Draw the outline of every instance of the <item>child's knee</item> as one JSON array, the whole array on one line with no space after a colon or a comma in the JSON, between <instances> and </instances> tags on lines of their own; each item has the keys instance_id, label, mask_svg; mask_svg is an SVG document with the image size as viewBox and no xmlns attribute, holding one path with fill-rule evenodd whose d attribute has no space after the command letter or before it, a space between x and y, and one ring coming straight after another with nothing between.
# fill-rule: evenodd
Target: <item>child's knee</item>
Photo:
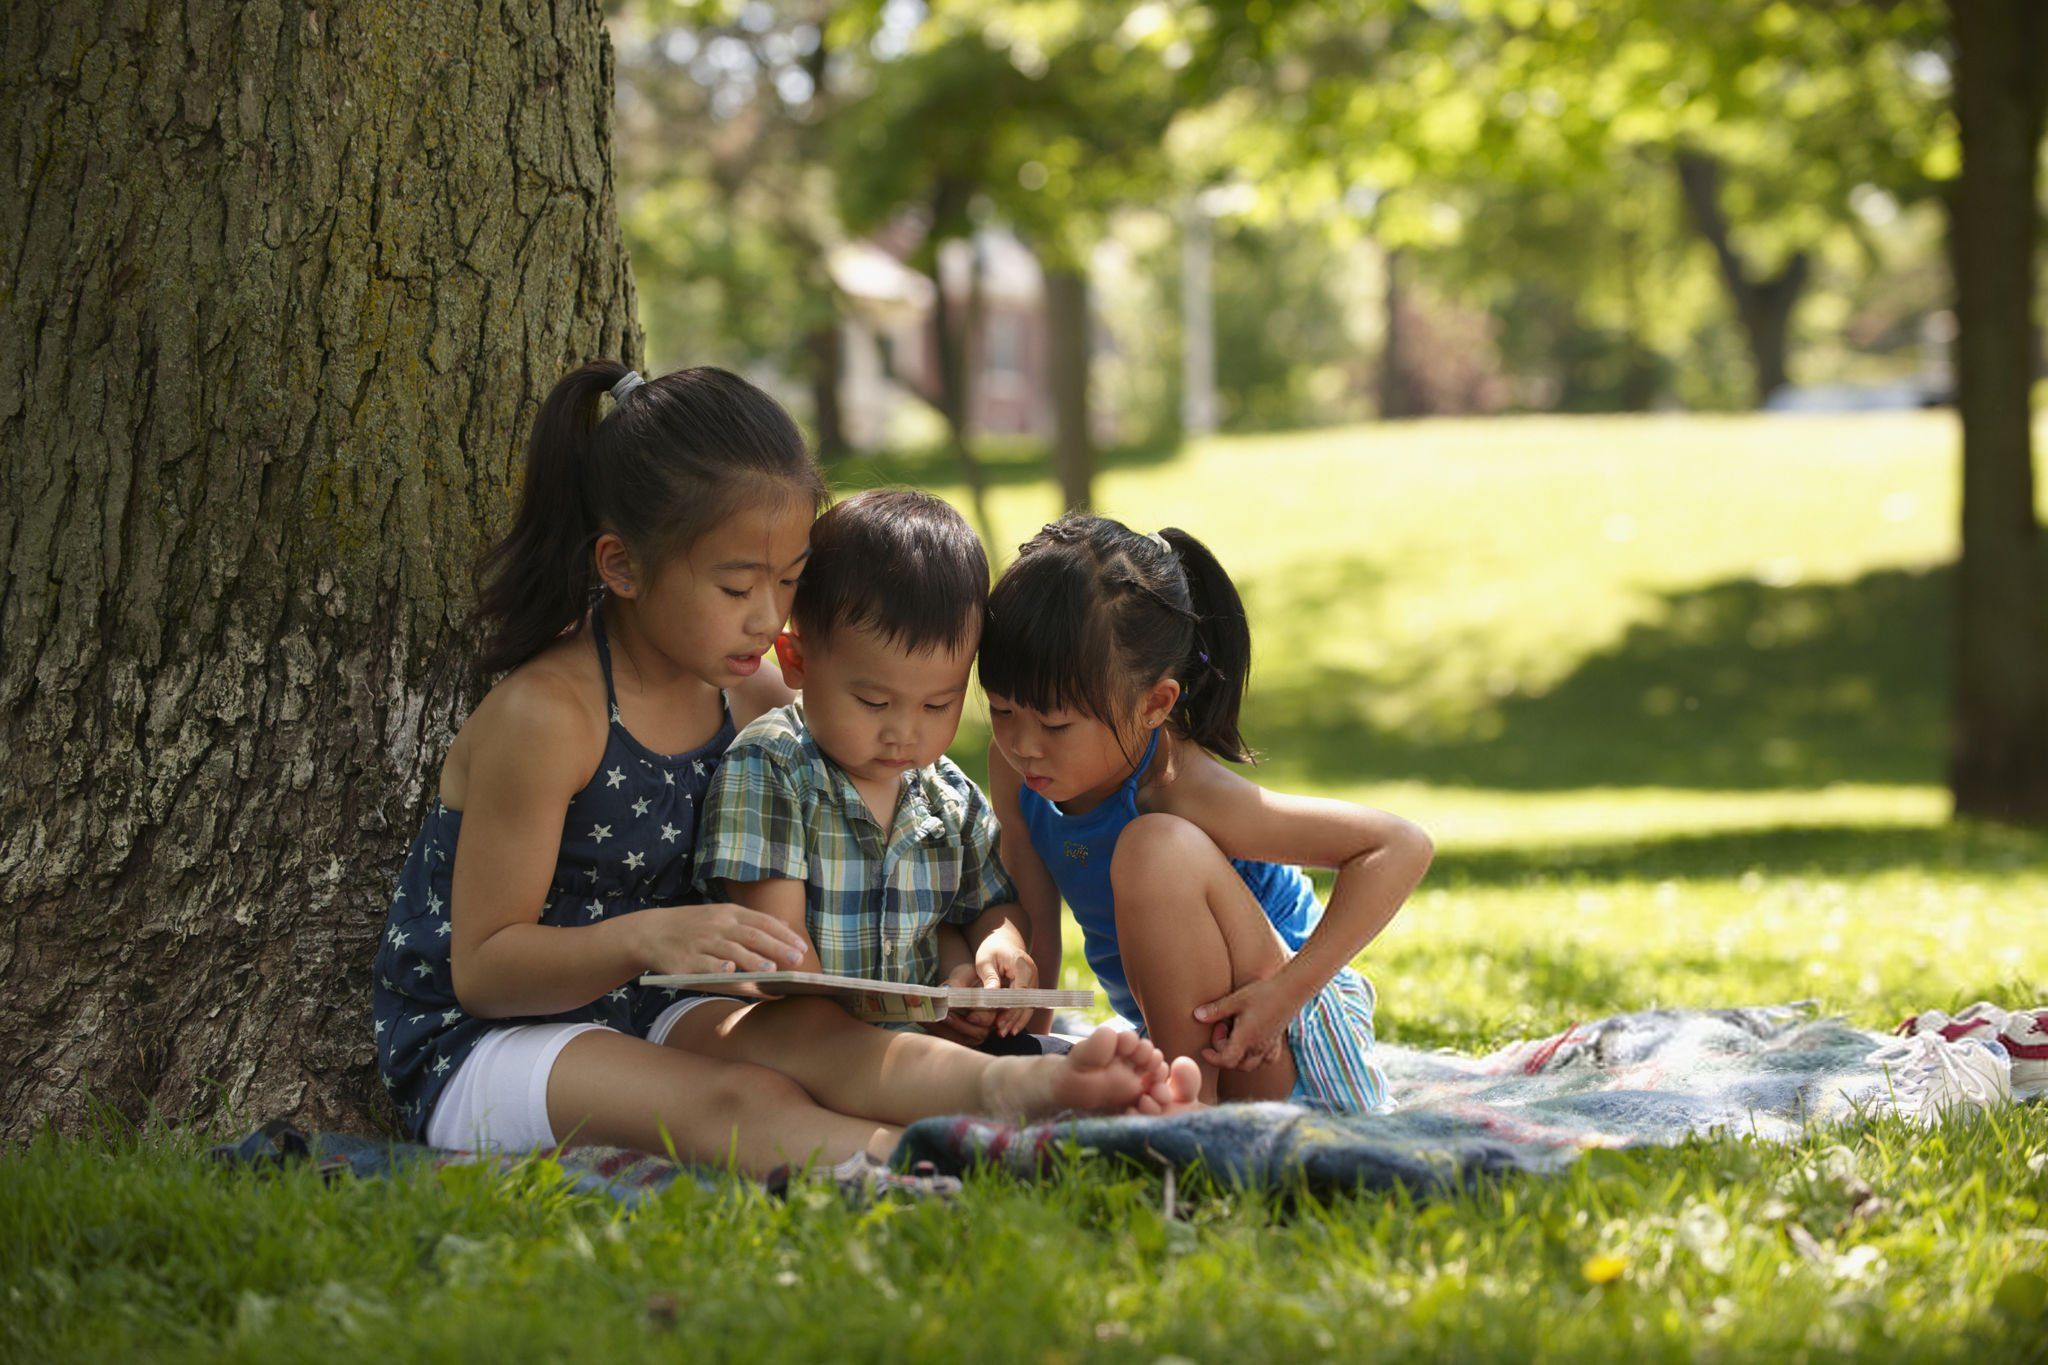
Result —
<instances>
[{"instance_id":1,"label":"child's knee","mask_svg":"<svg viewBox=\"0 0 2048 1365\"><path fill-rule=\"evenodd\" d=\"M1223 857L1205 830L1181 817L1160 813L1138 815L1119 836L1111 867L1112 888L1121 902L1127 890L1141 894L1164 883L1185 883L1206 873L1208 863Z\"/></svg>"},{"instance_id":2,"label":"child's knee","mask_svg":"<svg viewBox=\"0 0 2048 1365\"><path fill-rule=\"evenodd\" d=\"M725 1062L691 1088L686 1100L691 1106L713 1114L741 1114L765 1106L777 1110L807 1101L807 1095L795 1080L767 1066L742 1062Z\"/></svg>"}]
</instances>

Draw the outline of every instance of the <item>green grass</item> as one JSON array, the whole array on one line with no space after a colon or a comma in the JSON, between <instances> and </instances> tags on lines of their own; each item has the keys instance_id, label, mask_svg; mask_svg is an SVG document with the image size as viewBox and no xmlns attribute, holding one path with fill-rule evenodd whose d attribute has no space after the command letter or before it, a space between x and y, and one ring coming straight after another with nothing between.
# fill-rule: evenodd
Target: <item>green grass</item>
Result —
<instances>
[{"instance_id":1,"label":"green grass","mask_svg":"<svg viewBox=\"0 0 2048 1365\"><path fill-rule=\"evenodd\" d=\"M1179 523L1210 541L1246 590L1260 657L1246 731L1266 755L1258 780L1385 805L1429 827L1441 852L1426 886L1366 957L1390 1040L1471 1048L1632 1007L1812 999L1874 1028L1918 1007L2048 995L2048 836L1947 823L1941 776L1956 432L1945 414L1832 419L1680 418L1416 424L1125 453L1109 462L1101 501L1143 529ZM978 1179L960 1205L849 1212L826 1200L780 1206L742 1190L678 1190L636 1215L561 1192L545 1162L508 1181L465 1172L326 1188L304 1171L266 1179L204 1166L193 1134L104 1135L0 1154L0 1358L628 1357L1263 1359L1294 1356L2041 1359L2048 1339L2048 1106L1926 1132L1890 1120L1777 1148L1735 1138L1591 1159L1561 1178L1507 1178L1432 1204L1358 1195L1319 1204L1184 1184L1180 1219L1164 1221L1156 1174L1080 1161L1047 1188ZM993 466L998 543L1013 546L1055 510L1028 456L998 453ZM841 470L843 483L912 480L958 494L942 461L912 459ZM970 724L955 751L976 772L986 731Z\"/></svg>"}]
</instances>

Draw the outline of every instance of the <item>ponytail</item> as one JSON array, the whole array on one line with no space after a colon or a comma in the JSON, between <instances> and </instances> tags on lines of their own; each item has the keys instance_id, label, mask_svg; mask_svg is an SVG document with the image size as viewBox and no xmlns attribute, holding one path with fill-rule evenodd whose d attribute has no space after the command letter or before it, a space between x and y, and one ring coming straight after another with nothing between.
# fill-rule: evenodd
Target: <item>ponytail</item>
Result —
<instances>
[{"instance_id":1,"label":"ponytail","mask_svg":"<svg viewBox=\"0 0 2048 1365\"><path fill-rule=\"evenodd\" d=\"M582 619L596 586L591 548L598 533L578 473L588 463L601 397L630 371L621 362L597 361L583 365L558 382L544 401L528 442L518 511L509 534L486 554L478 569L480 614L489 624L489 636L477 664L487 674L508 670L527 660Z\"/></svg>"},{"instance_id":2,"label":"ponytail","mask_svg":"<svg viewBox=\"0 0 2048 1365\"><path fill-rule=\"evenodd\" d=\"M1188 737L1220 758L1247 764L1254 758L1240 731L1240 712L1250 669L1251 649L1248 622L1239 592L1217 559L1202 542L1180 528L1168 527L1157 533L1173 550L1183 571L1195 621L1194 646L1176 674L1184 687L1174 718Z\"/></svg>"},{"instance_id":3,"label":"ponytail","mask_svg":"<svg viewBox=\"0 0 2048 1365\"><path fill-rule=\"evenodd\" d=\"M1170 720L1184 735L1221 759L1244 764L1255 760L1238 727L1250 664L1249 629L1240 595L1219 562L1199 540L1177 528L1144 536L1115 521L1085 513L1070 513L1027 542L991 592L978 658L984 690L1038 711L1077 710L1109 725L1123 743L1129 715L1143 691L1162 675L1175 677L1182 689Z\"/></svg>"},{"instance_id":4,"label":"ponytail","mask_svg":"<svg viewBox=\"0 0 2048 1365\"><path fill-rule=\"evenodd\" d=\"M479 609L488 633L477 664L486 675L508 670L533 657L564 633L580 627L598 587L592 550L600 533L616 532L649 571L742 507L766 500L795 498L816 512L825 499L825 482L793 421L770 396L736 375L710 367L688 369L633 384L621 383L637 373L619 361L599 360L581 366L557 383L542 405L528 444L519 504L511 530L478 564Z\"/></svg>"}]
</instances>

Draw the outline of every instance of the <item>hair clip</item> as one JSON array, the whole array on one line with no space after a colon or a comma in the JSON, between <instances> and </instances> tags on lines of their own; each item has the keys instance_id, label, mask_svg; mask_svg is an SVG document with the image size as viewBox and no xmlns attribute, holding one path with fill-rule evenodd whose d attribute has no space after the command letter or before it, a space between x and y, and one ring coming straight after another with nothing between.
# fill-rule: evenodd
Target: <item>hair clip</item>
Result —
<instances>
[{"instance_id":1,"label":"hair clip","mask_svg":"<svg viewBox=\"0 0 2048 1365\"><path fill-rule=\"evenodd\" d=\"M637 370L630 370L610 388L609 393L615 404L622 401L626 396L646 382Z\"/></svg>"}]
</instances>

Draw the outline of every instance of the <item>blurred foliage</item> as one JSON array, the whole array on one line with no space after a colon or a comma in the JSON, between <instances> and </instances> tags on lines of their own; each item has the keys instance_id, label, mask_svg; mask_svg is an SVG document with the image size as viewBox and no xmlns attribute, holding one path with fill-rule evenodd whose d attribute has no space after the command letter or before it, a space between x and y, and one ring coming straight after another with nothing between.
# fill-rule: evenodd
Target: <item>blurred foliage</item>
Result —
<instances>
[{"instance_id":1,"label":"blurred foliage","mask_svg":"<svg viewBox=\"0 0 2048 1365\"><path fill-rule=\"evenodd\" d=\"M1158 0L1118 7L1059 0L643 0L617 4L625 221L657 357L727 359L795 376L807 365L802 341L840 308L821 262L831 243L881 232L902 250L995 224L1013 229L1049 267L1091 265L1108 344L1096 380L1127 439L1171 430L1178 404L1178 212L1193 194L1215 209L1218 394L1230 427L1344 421L1374 411L1387 306L1376 253L1400 249L1421 336L1462 358L1477 337L1510 407L1568 411L1738 406L1749 397L1753 362L1713 254L1688 216L1674 167L1681 153L1713 159L1731 252L1760 281L1800 254L1813 264L1792 322L1795 378L1900 378L1911 369L1920 320L1945 301L1936 192L1958 163L1941 8L1931 0L1870 4L1839 0L1469 0L1454 7L1379 0Z\"/></svg>"}]
</instances>

